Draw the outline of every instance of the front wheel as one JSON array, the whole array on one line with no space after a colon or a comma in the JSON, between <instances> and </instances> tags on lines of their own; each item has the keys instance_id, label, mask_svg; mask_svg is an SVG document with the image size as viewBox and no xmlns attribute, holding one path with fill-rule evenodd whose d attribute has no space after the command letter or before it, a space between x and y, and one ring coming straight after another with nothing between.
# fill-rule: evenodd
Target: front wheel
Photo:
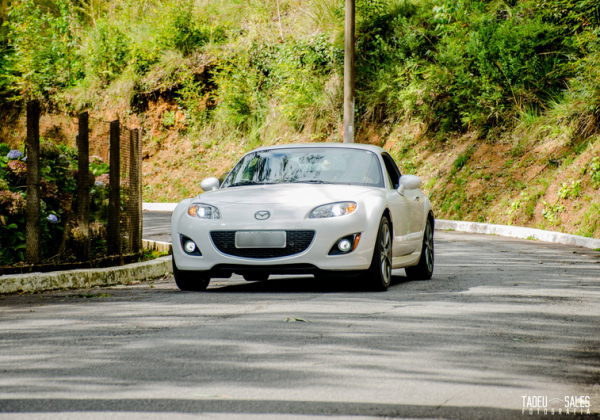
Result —
<instances>
[{"instance_id":1,"label":"front wheel","mask_svg":"<svg viewBox=\"0 0 600 420\"><path fill-rule=\"evenodd\" d=\"M173 273L176 283L179 289L183 291L204 291L209 284L210 278L203 275L203 272L195 271L183 271L178 269L176 265L174 257L172 259Z\"/></svg>"},{"instance_id":2,"label":"front wheel","mask_svg":"<svg viewBox=\"0 0 600 420\"><path fill-rule=\"evenodd\" d=\"M434 249L433 228L431 220L428 217L426 225L423 239L421 255L418 264L415 266L405 268L405 271L408 278L412 280L427 280L432 277L434 269Z\"/></svg>"},{"instance_id":3,"label":"front wheel","mask_svg":"<svg viewBox=\"0 0 600 420\"><path fill-rule=\"evenodd\" d=\"M367 283L370 289L384 291L388 289L391 283L392 259L392 237L391 230L388 218L385 215L381 220L375 245L371 264L369 269L363 274L363 278Z\"/></svg>"}]
</instances>

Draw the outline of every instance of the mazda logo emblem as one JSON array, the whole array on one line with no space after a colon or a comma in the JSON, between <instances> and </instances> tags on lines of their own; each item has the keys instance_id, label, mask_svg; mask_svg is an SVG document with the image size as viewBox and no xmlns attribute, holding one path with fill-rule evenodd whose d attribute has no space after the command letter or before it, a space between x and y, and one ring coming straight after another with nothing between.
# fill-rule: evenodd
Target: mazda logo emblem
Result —
<instances>
[{"instance_id":1,"label":"mazda logo emblem","mask_svg":"<svg viewBox=\"0 0 600 420\"><path fill-rule=\"evenodd\" d=\"M269 218L270 216L270 212L268 211L259 211L255 213L255 218L258 220L265 220Z\"/></svg>"}]
</instances>

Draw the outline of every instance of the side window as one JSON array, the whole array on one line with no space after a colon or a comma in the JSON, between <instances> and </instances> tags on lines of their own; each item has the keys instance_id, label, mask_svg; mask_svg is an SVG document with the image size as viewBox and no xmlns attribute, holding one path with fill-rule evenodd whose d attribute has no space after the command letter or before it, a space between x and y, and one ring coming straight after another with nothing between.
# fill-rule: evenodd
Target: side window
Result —
<instances>
[{"instance_id":1,"label":"side window","mask_svg":"<svg viewBox=\"0 0 600 420\"><path fill-rule=\"evenodd\" d=\"M391 156L383 153L382 157L384 161L387 173L389 177L390 183L396 190L399 186L399 179L401 175L399 170L397 166L391 157Z\"/></svg>"}]
</instances>

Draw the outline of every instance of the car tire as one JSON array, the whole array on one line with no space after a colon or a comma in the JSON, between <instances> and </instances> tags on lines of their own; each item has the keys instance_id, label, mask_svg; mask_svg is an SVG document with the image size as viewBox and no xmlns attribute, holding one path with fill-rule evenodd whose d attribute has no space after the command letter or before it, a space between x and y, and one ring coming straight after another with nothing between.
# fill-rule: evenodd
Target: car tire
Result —
<instances>
[{"instance_id":1,"label":"car tire","mask_svg":"<svg viewBox=\"0 0 600 420\"><path fill-rule=\"evenodd\" d=\"M428 218L426 223L422 246L421 255L418 263L416 266L406 267L405 270L407 278L411 280L427 280L432 277L434 269L434 233L433 226L430 218Z\"/></svg>"},{"instance_id":2,"label":"car tire","mask_svg":"<svg viewBox=\"0 0 600 420\"><path fill-rule=\"evenodd\" d=\"M174 257L172 259L173 273L176 283L179 289L183 291L204 291L209 286L210 278L204 275L203 276L204 272L198 271L187 271L179 270L176 265Z\"/></svg>"},{"instance_id":3,"label":"car tire","mask_svg":"<svg viewBox=\"0 0 600 420\"><path fill-rule=\"evenodd\" d=\"M266 274L254 273L252 274L244 274L243 276L244 280L249 281L267 281L270 275Z\"/></svg>"},{"instance_id":4,"label":"car tire","mask_svg":"<svg viewBox=\"0 0 600 420\"><path fill-rule=\"evenodd\" d=\"M371 264L369 269L363 274L363 278L370 290L384 291L388 289L391 283L392 257L392 236L390 223L387 217L383 216L381 220L375 245Z\"/></svg>"}]
</instances>

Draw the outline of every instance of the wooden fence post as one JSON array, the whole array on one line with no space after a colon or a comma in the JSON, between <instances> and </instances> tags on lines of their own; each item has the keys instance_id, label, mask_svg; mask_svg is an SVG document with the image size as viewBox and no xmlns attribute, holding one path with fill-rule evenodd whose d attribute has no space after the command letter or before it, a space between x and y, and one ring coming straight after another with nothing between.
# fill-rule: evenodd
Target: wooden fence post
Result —
<instances>
[{"instance_id":1,"label":"wooden fence post","mask_svg":"<svg viewBox=\"0 0 600 420\"><path fill-rule=\"evenodd\" d=\"M110 123L110 140L109 163L110 167L109 172L109 198L108 215L107 238L107 255L118 255L122 254L121 245L120 218L120 208L121 204L120 191L120 124L118 119Z\"/></svg>"},{"instance_id":2,"label":"wooden fence post","mask_svg":"<svg viewBox=\"0 0 600 420\"><path fill-rule=\"evenodd\" d=\"M33 264L38 264L41 260L41 220L40 175L40 146L39 129L40 107L38 101L31 101L27 103L27 137L26 141L27 149L27 191L26 214L26 262Z\"/></svg>"},{"instance_id":3,"label":"wooden fence post","mask_svg":"<svg viewBox=\"0 0 600 420\"><path fill-rule=\"evenodd\" d=\"M78 226L84 237L83 249L81 251L83 260L86 261L90 259L90 239L89 234L90 196L89 189L90 185L89 168L89 125L88 113L84 112L79 115L79 133L77 137L78 159L78 177L77 181L78 185L77 194L77 212Z\"/></svg>"},{"instance_id":4,"label":"wooden fence post","mask_svg":"<svg viewBox=\"0 0 600 420\"><path fill-rule=\"evenodd\" d=\"M129 175L130 185L128 206L129 220L129 234L130 252L137 253L141 249L140 210L140 166L139 162L140 158L139 145L139 129L130 130L129 165Z\"/></svg>"},{"instance_id":5,"label":"wooden fence post","mask_svg":"<svg viewBox=\"0 0 600 420\"><path fill-rule=\"evenodd\" d=\"M27 202L25 236L25 259L32 264L39 264L41 259L42 239L42 227L41 223L42 211L40 201L40 105L38 101L31 101L27 103Z\"/></svg>"}]
</instances>

